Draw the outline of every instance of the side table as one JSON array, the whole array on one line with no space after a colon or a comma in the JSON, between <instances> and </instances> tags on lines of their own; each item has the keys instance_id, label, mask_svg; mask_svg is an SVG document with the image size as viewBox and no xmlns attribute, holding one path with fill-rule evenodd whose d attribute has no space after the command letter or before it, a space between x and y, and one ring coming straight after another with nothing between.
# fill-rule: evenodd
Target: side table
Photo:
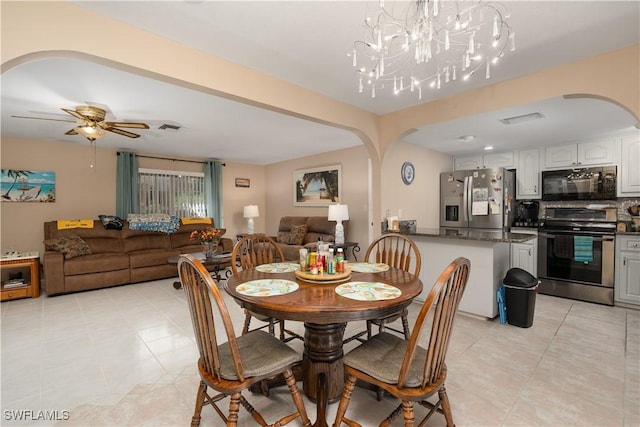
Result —
<instances>
[{"instance_id":1,"label":"side table","mask_svg":"<svg viewBox=\"0 0 640 427\"><path fill-rule=\"evenodd\" d=\"M351 253L355 261L357 261L357 257L356 255L360 250L359 244L356 242L345 242L342 244L338 244L332 243L329 247L334 251L334 255L338 248L342 248L345 255L345 261L349 259L348 253L348 249L351 248Z\"/></svg>"},{"instance_id":2,"label":"side table","mask_svg":"<svg viewBox=\"0 0 640 427\"><path fill-rule=\"evenodd\" d=\"M211 274L214 279L218 282L228 279L232 272L226 268L231 264L231 254L228 252L214 254L212 258L207 258L204 253L193 253L191 254L203 264ZM168 259L168 263L177 265L179 256L173 256ZM177 281L172 284L175 289L180 289L182 285L180 281ZM222 277L221 272L224 271L224 278Z\"/></svg>"},{"instance_id":3,"label":"side table","mask_svg":"<svg viewBox=\"0 0 640 427\"><path fill-rule=\"evenodd\" d=\"M40 284L39 273L40 267L39 256L39 252L26 252L9 255L3 255L0 259L1 285L1 301L30 297L35 298L40 297Z\"/></svg>"}]
</instances>

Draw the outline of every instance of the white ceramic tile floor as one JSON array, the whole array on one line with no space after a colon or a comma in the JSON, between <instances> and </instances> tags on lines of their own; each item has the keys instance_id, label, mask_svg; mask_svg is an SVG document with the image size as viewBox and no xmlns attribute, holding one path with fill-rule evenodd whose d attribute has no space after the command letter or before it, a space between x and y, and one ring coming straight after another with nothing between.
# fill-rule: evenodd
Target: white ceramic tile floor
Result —
<instances>
[{"instance_id":1,"label":"white ceramic tile floor","mask_svg":"<svg viewBox=\"0 0 640 427\"><path fill-rule=\"evenodd\" d=\"M184 426L190 423L198 380L196 367L197 351L187 306L182 291L173 289L173 279L163 280L61 296L3 302L1 306L1 426ZM640 426L640 311L537 295L533 327L524 329L462 314L458 314L448 355L449 374L447 386L457 426ZM372 392L357 388L348 413L365 426L374 426L396 406L388 396L378 403ZM271 423L292 408L286 388L273 389L269 399L248 395L248 399ZM223 425L211 408L205 407L201 425L205 427ZM230 298L227 303L239 332L243 318L241 309ZM348 325L345 336L365 326L361 321ZM444 425L444 417L435 414L427 425ZM253 425L245 410L241 411L240 425ZM332 424L337 405L329 405L327 420ZM306 400L309 417L315 421L315 405ZM299 323L287 322L288 327L302 333L304 328ZM292 346L302 352L302 342L292 340ZM415 304L410 310L410 323L418 310ZM47 420L41 418L62 418L66 420ZM358 344L349 343L346 351ZM393 425L403 425L400 418Z\"/></svg>"}]
</instances>

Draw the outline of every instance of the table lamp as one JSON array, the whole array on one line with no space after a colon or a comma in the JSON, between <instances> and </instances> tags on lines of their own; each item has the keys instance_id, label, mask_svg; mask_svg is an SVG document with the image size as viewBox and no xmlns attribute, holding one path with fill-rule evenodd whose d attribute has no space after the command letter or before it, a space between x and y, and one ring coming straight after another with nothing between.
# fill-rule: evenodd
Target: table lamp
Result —
<instances>
[{"instance_id":1,"label":"table lamp","mask_svg":"<svg viewBox=\"0 0 640 427\"><path fill-rule=\"evenodd\" d=\"M328 221L336 221L335 238L335 244L341 245L345 243L344 228L341 221L349 220L348 205L335 204L337 205L329 205L328 210Z\"/></svg>"},{"instance_id":2,"label":"table lamp","mask_svg":"<svg viewBox=\"0 0 640 427\"><path fill-rule=\"evenodd\" d=\"M259 210L257 205L247 205L249 206L244 206L244 209L243 214L244 218L248 218L248 234L254 234L254 222L253 218L258 217L259 217Z\"/></svg>"}]
</instances>

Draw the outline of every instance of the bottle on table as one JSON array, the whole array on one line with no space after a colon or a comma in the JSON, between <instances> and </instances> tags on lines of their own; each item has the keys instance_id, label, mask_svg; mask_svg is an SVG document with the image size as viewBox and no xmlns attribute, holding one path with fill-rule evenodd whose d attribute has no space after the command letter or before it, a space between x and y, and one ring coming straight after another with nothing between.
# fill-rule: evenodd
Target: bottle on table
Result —
<instances>
[{"instance_id":1,"label":"bottle on table","mask_svg":"<svg viewBox=\"0 0 640 427\"><path fill-rule=\"evenodd\" d=\"M337 273L343 273L344 271L344 256L343 249L338 247L337 251L336 258L335 256L336 267L335 269Z\"/></svg>"}]
</instances>

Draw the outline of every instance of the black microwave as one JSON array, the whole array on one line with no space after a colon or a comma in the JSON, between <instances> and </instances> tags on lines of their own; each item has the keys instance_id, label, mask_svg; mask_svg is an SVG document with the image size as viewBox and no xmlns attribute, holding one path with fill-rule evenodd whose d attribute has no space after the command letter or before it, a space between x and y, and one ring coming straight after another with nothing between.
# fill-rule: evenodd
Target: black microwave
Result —
<instances>
[{"instance_id":1,"label":"black microwave","mask_svg":"<svg viewBox=\"0 0 640 427\"><path fill-rule=\"evenodd\" d=\"M616 166L607 166L605 167L599 167L546 171L542 171L542 200L552 201L567 200L605 200L616 199L617 186L616 181L617 170Z\"/></svg>"}]
</instances>

